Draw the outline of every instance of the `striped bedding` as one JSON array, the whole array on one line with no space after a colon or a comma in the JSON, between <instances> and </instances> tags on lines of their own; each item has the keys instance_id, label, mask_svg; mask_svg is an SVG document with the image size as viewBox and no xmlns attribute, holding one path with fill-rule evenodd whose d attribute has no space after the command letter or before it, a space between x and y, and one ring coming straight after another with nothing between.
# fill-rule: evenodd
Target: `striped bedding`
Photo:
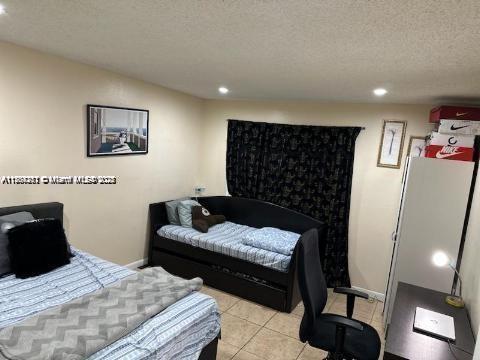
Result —
<instances>
[{"instance_id":1,"label":"striped bedding","mask_svg":"<svg viewBox=\"0 0 480 360\"><path fill-rule=\"evenodd\" d=\"M157 232L160 236L205 249L234 257L277 270L287 272L290 263L291 257L286 255L273 252L242 244L242 238L248 234L258 229L252 227L236 224L228 221L211 227L207 233L202 233L194 229L175 225L166 225L160 228Z\"/></svg>"},{"instance_id":2,"label":"striped bedding","mask_svg":"<svg viewBox=\"0 0 480 360\"><path fill-rule=\"evenodd\" d=\"M169 307L144 323L128 335L98 352L89 358L94 360L133 359L197 359L203 347L215 338L220 330L220 319L215 300L204 294L194 292ZM131 274L133 271L72 248L75 255L70 264L43 275L23 280L10 276L0 278L0 328L14 324L31 315L95 291Z\"/></svg>"}]
</instances>

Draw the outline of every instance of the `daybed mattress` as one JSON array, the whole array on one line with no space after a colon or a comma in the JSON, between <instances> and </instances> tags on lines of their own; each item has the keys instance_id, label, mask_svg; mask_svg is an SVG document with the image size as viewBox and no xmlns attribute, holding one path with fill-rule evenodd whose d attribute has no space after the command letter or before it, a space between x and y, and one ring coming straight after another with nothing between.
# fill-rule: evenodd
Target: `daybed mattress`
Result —
<instances>
[{"instance_id":1,"label":"daybed mattress","mask_svg":"<svg viewBox=\"0 0 480 360\"><path fill-rule=\"evenodd\" d=\"M230 222L226 222L211 227L207 233L202 233L194 229L175 225L166 225L160 228L157 232L160 236L198 247L258 264L280 271L286 272L290 263L291 257L289 256L245 245L241 241L244 236L257 229L252 227L237 224Z\"/></svg>"},{"instance_id":2,"label":"daybed mattress","mask_svg":"<svg viewBox=\"0 0 480 360\"><path fill-rule=\"evenodd\" d=\"M202 349L217 336L220 330L220 319L215 300L204 294L194 292L175 303L154 317L148 320L130 334L93 355L90 359L197 359ZM10 276L0 278L0 328L14 324L31 315L87 294L106 286L133 273L133 271L72 248L75 255L70 264L43 275L23 280Z\"/></svg>"}]
</instances>

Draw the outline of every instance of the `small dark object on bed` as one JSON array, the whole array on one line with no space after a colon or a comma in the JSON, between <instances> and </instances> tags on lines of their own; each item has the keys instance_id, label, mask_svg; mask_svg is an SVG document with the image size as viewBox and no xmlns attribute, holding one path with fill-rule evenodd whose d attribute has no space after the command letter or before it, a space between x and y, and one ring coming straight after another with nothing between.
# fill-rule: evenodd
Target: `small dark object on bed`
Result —
<instances>
[{"instance_id":1,"label":"small dark object on bed","mask_svg":"<svg viewBox=\"0 0 480 360\"><path fill-rule=\"evenodd\" d=\"M12 271L17 277L22 279L43 274L70 263L71 256L63 227L61 221L57 219L43 219L35 221L28 222L22 225L17 226L8 231L9 244L8 247Z\"/></svg>"},{"instance_id":2,"label":"small dark object on bed","mask_svg":"<svg viewBox=\"0 0 480 360\"><path fill-rule=\"evenodd\" d=\"M226 220L224 215L212 215L205 207L199 206L192 206L192 227L200 232L207 233L209 228L214 225L224 223Z\"/></svg>"}]
</instances>

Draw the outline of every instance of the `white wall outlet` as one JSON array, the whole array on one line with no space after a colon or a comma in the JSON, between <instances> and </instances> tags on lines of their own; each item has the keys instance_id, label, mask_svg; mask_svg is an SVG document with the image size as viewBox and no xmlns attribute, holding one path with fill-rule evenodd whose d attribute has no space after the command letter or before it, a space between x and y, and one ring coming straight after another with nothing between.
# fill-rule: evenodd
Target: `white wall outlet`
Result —
<instances>
[{"instance_id":1,"label":"white wall outlet","mask_svg":"<svg viewBox=\"0 0 480 360\"><path fill-rule=\"evenodd\" d=\"M206 189L207 188L203 187L197 186L199 187L195 187L194 190L195 191L195 195L197 195L197 196L202 194Z\"/></svg>"}]
</instances>

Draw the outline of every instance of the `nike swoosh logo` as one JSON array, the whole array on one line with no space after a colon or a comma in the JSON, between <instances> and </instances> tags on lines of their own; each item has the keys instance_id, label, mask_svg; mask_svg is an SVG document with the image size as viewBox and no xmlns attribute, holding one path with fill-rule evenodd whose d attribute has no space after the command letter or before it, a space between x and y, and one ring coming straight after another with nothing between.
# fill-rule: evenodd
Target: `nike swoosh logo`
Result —
<instances>
[{"instance_id":1,"label":"nike swoosh logo","mask_svg":"<svg viewBox=\"0 0 480 360\"><path fill-rule=\"evenodd\" d=\"M452 125L451 126L450 130L454 131L464 128L468 127L469 125L454 127L456 126Z\"/></svg>"},{"instance_id":2,"label":"nike swoosh logo","mask_svg":"<svg viewBox=\"0 0 480 360\"><path fill-rule=\"evenodd\" d=\"M468 114L468 112L461 113L457 112L456 115L457 116L462 116Z\"/></svg>"},{"instance_id":3,"label":"nike swoosh logo","mask_svg":"<svg viewBox=\"0 0 480 360\"><path fill-rule=\"evenodd\" d=\"M446 153L448 154L438 153L436 154L436 158L441 159L449 157L456 155L462 154L464 152L456 152L454 153Z\"/></svg>"}]
</instances>

